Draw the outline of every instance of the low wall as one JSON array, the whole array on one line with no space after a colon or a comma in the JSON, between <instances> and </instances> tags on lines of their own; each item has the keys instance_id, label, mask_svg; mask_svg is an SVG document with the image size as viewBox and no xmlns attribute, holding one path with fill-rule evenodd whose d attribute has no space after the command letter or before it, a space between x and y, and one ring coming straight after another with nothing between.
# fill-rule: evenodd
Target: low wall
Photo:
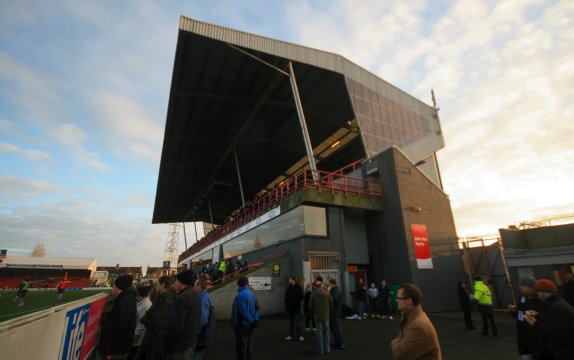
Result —
<instances>
[{"instance_id":1,"label":"low wall","mask_svg":"<svg viewBox=\"0 0 574 360\"><path fill-rule=\"evenodd\" d=\"M107 297L106 292L70 303L63 304L52 308L6 321L0 324L0 349L3 354L14 360L45 359L86 359L96 348L99 332L100 321L105 308Z\"/></svg>"}]
</instances>

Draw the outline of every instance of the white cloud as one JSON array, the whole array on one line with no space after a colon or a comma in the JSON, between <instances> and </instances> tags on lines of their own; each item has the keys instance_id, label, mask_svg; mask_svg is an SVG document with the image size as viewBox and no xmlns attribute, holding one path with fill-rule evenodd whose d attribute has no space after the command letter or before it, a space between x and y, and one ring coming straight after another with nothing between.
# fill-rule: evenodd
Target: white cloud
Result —
<instances>
[{"instance_id":1,"label":"white cloud","mask_svg":"<svg viewBox=\"0 0 574 360\"><path fill-rule=\"evenodd\" d=\"M161 152L161 146L163 139L163 131L162 122L158 118L154 118L150 110L141 104L120 94L104 93L99 93L93 97L93 115L102 129L112 132L117 135L105 140L116 153L126 153L146 161L151 159L154 163L158 163Z\"/></svg>"},{"instance_id":2,"label":"white cloud","mask_svg":"<svg viewBox=\"0 0 574 360\"><path fill-rule=\"evenodd\" d=\"M574 198L565 194L570 192L566 181L574 176L574 165L571 161L574 130L571 120L574 113L574 30L574 7L572 2L517 1L479 2L470 0L454 2L428 26L429 33L422 33L421 14L435 5L429 2L414 8L379 5L356 8L350 2L330 3L326 13L315 14L313 9L303 6L291 20L303 43L342 54L427 102L430 89L435 89L447 146L439 155L446 190L451 196L459 232L488 228L495 233L496 227L515 221L518 217L555 214L571 210ZM372 24L382 24L377 29Z\"/></svg>"},{"instance_id":3,"label":"white cloud","mask_svg":"<svg viewBox=\"0 0 574 360\"><path fill-rule=\"evenodd\" d=\"M37 124L42 124L55 123L64 113L62 106L65 102L58 95L60 94L55 89L61 88L63 85L60 79L56 76L43 71L24 61L16 58L5 52L0 51L0 79L3 84L3 88L0 92L1 95L6 98L17 111L17 115Z\"/></svg>"},{"instance_id":4,"label":"white cloud","mask_svg":"<svg viewBox=\"0 0 574 360\"><path fill-rule=\"evenodd\" d=\"M13 144L5 143L0 143L0 152L9 153L15 155L22 156L29 159L34 160L47 160L52 159L51 155L46 152L34 149L30 150L24 150Z\"/></svg>"},{"instance_id":5,"label":"white cloud","mask_svg":"<svg viewBox=\"0 0 574 360\"><path fill-rule=\"evenodd\" d=\"M21 198L25 199L38 198L50 194L63 192L63 189L54 184L44 181L34 179L20 178L12 176L0 176L0 188L4 196L9 196L15 198ZM5 202L4 206L6 206Z\"/></svg>"},{"instance_id":6,"label":"white cloud","mask_svg":"<svg viewBox=\"0 0 574 360\"><path fill-rule=\"evenodd\" d=\"M88 138L87 134L75 124L67 123L65 124L60 124L55 130L54 128L53 137L70 145L75 146L82 146Z\"/></svg>"},{"instance_id":7,"label":"white cloud","mask_svg":"<svg viewBox=\"0 0 574 360\"><path fill-rule=\"evenodd\" d=\"M52 256L96 258L99 265L113 265L119 262L123 266L160 266L168 230L167 226L153 225L146 219L116 219L113 213L95 203L74 202L70 203L46 203L34 209L25 207L17 208L14 214L8 215L0 212L0 226L3 230L3 246L9 248L11 252L18 248L23 249L22 253L13 255L27 255L36 243L41 242L45 244L47 256ZM183 243L179 249L183 250ZM74 234L72 239L69 234Z\"/></svg>"},{"instance_id":8,"label":"white cloud","mask_svg":"<svg viewBox=\"0 0 574 360\"><path fill-rule=\"evenodd\" d=\"M183 2L177 12L161 3L145 2L132 7L117 7L90 2L26 2L24 6L7 3L8 11L0 14L1 49L0 54L0 153L40 162L46 160L62 166L42 174L28 175L31 163L24 161L0 179L3 202L0 206L0 227L3 240L13 249L31 249L35 243L44 242L50 256L97 257L99 264L161 265L168 226L150 225L156 179L176 44L178 15L182 14L228 26L338 53L429 104L430 90L435 88L447 147L438 154L446 191L450 194L459 234L487 232L524 218L572 211L571 179L574 175L574 125L574 1L462 1L439 4L430 1L394 2L342 0L316 3L306 1L237 3L232 0L206 5ZM149 167L154 166L147 176L133 180L132 167ZM42 33L42 39L36 37L14 44L25 33ZM132 182L150 189L120 191ZM276 6L278 11L261 12L262 6ZM113 178L123 178L110 188Z\"/></svg>"}]
</instances>

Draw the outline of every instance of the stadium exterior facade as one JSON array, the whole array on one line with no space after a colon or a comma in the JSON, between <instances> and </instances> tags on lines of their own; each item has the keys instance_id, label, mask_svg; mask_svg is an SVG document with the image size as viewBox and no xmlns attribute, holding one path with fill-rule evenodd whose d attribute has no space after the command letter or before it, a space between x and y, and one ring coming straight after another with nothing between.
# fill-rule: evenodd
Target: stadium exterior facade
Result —
<instances>
[{"instance_id":1,"label":"stadium exterior facade","mask_svg":"<svg viewBox=\"0 0 574 360\"><path fill-rule=\"evenodd\" d=\"M316 275L339 280L346 296L346 303L351 306L355 280L365 276L368 282L386 280L392 284L412 282L420 286L425 294L425 307L432 310L457 308L454 287L464 276L457 248L457 237L449 199L443 190L436 154L444 145L437 110L395 87L339 55L213 25L181 17L153 219L154 223L202 221L218 225L217 229L182 253L178 264L190 267L205 262L240 258L250 263L282 254L277 263L282 271L270 273L274 289L262 297L271 304L283 296L285 277L292 273L310 283Z\"/></svg>"}]
</instances>

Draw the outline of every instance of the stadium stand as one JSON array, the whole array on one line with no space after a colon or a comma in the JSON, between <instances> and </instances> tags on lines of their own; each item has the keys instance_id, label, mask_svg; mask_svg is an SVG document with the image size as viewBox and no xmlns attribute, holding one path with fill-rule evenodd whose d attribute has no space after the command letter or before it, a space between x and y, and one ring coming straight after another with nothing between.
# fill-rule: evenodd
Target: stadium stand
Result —
<instances>
[{"instance_id":1,"label":"stadium stand","mask_svg":"<svg viewBox=\"0 0 574 360\"><path fill-rule=\"evenodd\" d=\"M0 288L17 288L23 278L30 281L31 288L55 288L59 282L63 280L67 282L67 288L71 289L88 287L90 283L90 278L92 273L96 268L97 264L95 259L85 258L80 258L76 259L70 258L7 256L5 263L7 266L0 268Z\"/></svg>"}]
</instances>

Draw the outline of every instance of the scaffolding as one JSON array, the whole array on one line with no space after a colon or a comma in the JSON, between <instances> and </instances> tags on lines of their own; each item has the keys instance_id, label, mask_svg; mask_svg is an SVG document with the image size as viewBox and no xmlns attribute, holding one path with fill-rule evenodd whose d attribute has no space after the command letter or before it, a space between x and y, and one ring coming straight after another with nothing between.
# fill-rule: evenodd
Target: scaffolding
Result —
<instances>
[{"instance_id":1,"label":"scaffolding","mask_svg":"<svg viewBox=\"0 0 574 360\"><path fill-rule=\"evenodd\" d=\"M465 272L468 278L469 284L473 284L472 278L477 275L482 277L485 282L490 285L493 293L493 305L500 308L504 308L511 304L516 304L516 298L513 288L504 253L504 249L499 235L485 235L487 236L465 238L459 239L459 246L462 252L462 259Z\"/></svg>"}]
</instances>

